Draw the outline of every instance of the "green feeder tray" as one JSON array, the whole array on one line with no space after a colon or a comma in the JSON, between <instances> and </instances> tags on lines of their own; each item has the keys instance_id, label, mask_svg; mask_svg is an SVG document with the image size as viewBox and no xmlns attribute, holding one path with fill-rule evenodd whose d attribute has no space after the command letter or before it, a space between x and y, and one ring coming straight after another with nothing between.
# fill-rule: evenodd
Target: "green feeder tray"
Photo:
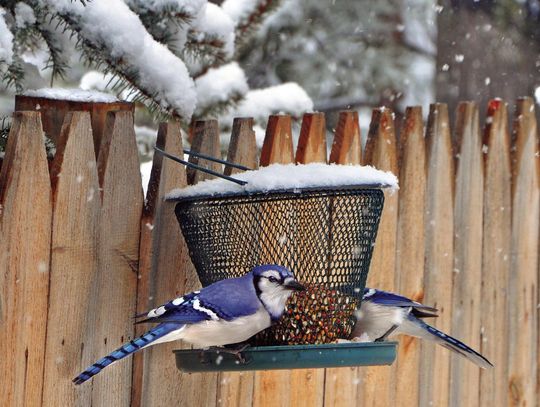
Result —
<instances>
[{"instance_id":1,"label":"green feeder tray","mask_svg":"<svg viewBox=\"0 0 540 407\"><path fill-rule=\"evenodd\" d=\"M382 365L391 365L396 357L397 342L368 342L364 343L350 342L350 343L310 345L270 346L248 348L242 352L245 362L241 364L234 355L213 350L175 350L177 367L180 371L188 373L203 372L268 370L287 369L322 368Z\"/></svg>"}]
</instances>

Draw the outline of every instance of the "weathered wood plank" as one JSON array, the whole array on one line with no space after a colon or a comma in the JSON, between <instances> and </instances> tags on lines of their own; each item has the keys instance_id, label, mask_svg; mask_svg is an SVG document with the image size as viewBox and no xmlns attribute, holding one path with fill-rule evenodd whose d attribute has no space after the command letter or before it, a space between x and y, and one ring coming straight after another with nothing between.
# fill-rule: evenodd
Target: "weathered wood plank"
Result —
<instances>
[{"instance_id":1,"label":"weathered wood plank","mask_svg":"<svg viewBox=\"0 0 540 407\"><path fill-rule=\"evenodd\" d=\"M480 350L480 314L482 306L481 297L483 206L483 164L482 141L479 128L479 119L477 105L471 102L463 102L458 105L456 116L455 138L456 168L454 220L454 261L452 315L452 331L462 340L474 349ZM457 355L453 355L451 359L450 405L456 406L469 405L478 405L480 372L478 367Z\"/></svg>"},{"instance_id":2,"label":"weathered wood plank","mask_svg":"<svg viewBox=\"0 0 540 407\"><path fill-rule=\"evenodd\" d=\"M148 290L146 294L141 290L145 286L139 286L138 311L143 312L149 308L157 306L194 289L194 282L197 278L189 257L187 249L174 214L174 204L164 201L165 194L174 188L187 186L184 167L155 154L151 176L150 186L141 226L143 237L150 230L150 242L148 236L144 237L144 246L150 246L150 261L145 261L146 269L140 269L140 273L147 274ZM149 348L144 352L144 374L143 378L141 406L184 405L212 405L216 398L216 374L188 375L180 373L176 367L172 350L188 346L179 342L173 342ZM180 124L175 121L160 124L157 142L158 146L174 155L181 155L183 151Z\"/></svg>"},{"instance_id":3,"label":"weathered wood plank","mask_svg":"<svg viewBox=\"0 0 540 407\"><path fill-rule=\"evenodd\" d=\"M53 214L49 303L45 365L43 405L81 405L90 404L91 386L74 386L72 382L73 377L93 362L92 343L93 327L89 324L93 320L89 316L91 296L98 270L97 245L97 234L101 205L99 186L90 118L90 114L86 112L71 112L65 115L65 122L57 142L57 149L51 169L51 179L53 187Z\"/></svg>"},{"instance_id":4,"label":"weathered wood plank","mask_svg":"<svg viewBox=\"0 0 540 407\"><path fill-rule=\"evenodd\" d=\"M371 263L367 282L367 286L390 291L394 291L395 281L395 260L397 228L398 202L398 192L385 192L385 201ZM386 108L379 108L373 110L364 156L366 164L371 165L381 170L391 171L395 174L398 174L397 151L393 114L391 110ZM390 366L362 368L364 377L360 387L359 394L363 398L365 406L383 406L394 405L395 369Z\"/></svg>"},{"instance_id":5,"label":"weathered wood plank","mask_svg":"<svg viewBox=\"0 0 540 407\"><path fill-rule=\"evenodd\" d=\"M260 157L260 166L267 166L271 164L278 163L286 164L294 162L294 154L292 138L291 117L287 115L273 115L269 117L265 137Z\"/></svg>"},{"instance_id":6,"label":"weathered wood plank","mask_svg":"<svg viewBox=\"0 0 540 407\"><path fill-rule=\"evenodd\" d=\"M325 118L323 113L306 113L303 117L302 126L296 153L296 164L322 163L326 163L327 152L326 147L326 135ZM324 402L324 393L325 369L299 369L291 371L291 396L290 405L311 407L322 406ZM298 243L299 259L302 268L305 270L311 269L310 263L317 260L312 254L310 248L306 246L307 242L304 239L300 238ZM308 233L310 225L313 221L309 213L309 208L304 208L303 210L299 208L298 219L299 234Z\"/></svg>"},{"instance_id":7,"label":"weathered wood plank","mask_svg":"<svg viewBox=\"0 0 540 407\"><path fill-rule=\"evenodd\" d=\"M454 179L453 158L447 107L445 104L432 104L430 108L426 133L427 171L425 233L425 289L424 303L438 308L440 315L435 322L436 326L444 332L450 332L451 326L453 256L453 189ZM449 351L432 343L423 343L420 376L420 406L438 405L445 406L449 400L449 369L450 355Z\"/></svg>"},{"instance_id":8,"label":"weathered wood plank","mask_svg":"<svg viewBox=\"0 0 540 407\"><path fill-rule=\"evenodd\" d=\"M217 120L206 120L204 121L196 121L193 126L193 139L191 147L192 151L202 153L213 157L220 158L221 155L219 143L219 130ZM214 178L214 176L194 169L189 168L186 170L188 184L192 185L204 180ZM202 166L217 172L222 172L222 168L221 164L207 160L201 159L194 156L189 156L189 162Z\"/></svg>"},{"instance_id":9,"label":"weathered wood plank","mask_svg":"<svg viewBox=\"0 0 540 407\"><path fill-rule=\"evenodd\" d=\"M0 351L2 355L0 362L2 377L0 381L0 399L5 406L40 406L42 397L49 277L52 211L51 206L51 189L40 116L38 112L15 112L0 176L0 291Z\"/></svg>"},{"instance_id":10,"label":"weathered wood plank","mask_svg":"<svg viewBox=\"0 0 540 407\"><path fill-rule=\"evenodd\" d=\"M305 113L303 118L300 135L296 152L295 160L297 164L304 164L317 162L326 163L327 154L326 133L326 126L324 113Z\"/></svg>"},{"instance_id":11,"label":"weathered wood plank","mask_svg":"<svg viewBox=\"0 0 540 407\"><path fill-rule=\"evenodd\" d=\"M257 151L255 133L252 129L253 119L249 118L234 118L232 133L227 156L227 161L233 162L254 169L258 168ZM218 378L218 405L241 407L251 405L252 402L255 374L248 371L238 373L234 372L226 373L221 373ZM241 170L226 166L225 171L225 175L230 175L241 171ZM240 233L240 231L232 229L231 233Z\"/></svg>"},{"instance_id":12,"label":"weathered wood plank","mask_svg":"<svg viewBox=\"0 0 540 407\"><path fill-rule=\"evenodd\" d=\"M133 320L129 317L135 314L140 225L143 203L142 189L138 155L133 125L133 114L126 112L109 113L98 158L98 171L102 201L101 220L99 230L99 270L97 280L94 316L95 342L95 358L103 356L134 336ZM102 374L96 376L93 380L92 404L103 406L129 406L131 397L132 359L126 359L110 367Z\"/></svg>"},{"instance_id":13,"label":"weathered wood plank","mask_svg":"<svg viewBox=\"0 0 540 407\"><path fill-rule=\"evenodd\" d=\"M333 142L329 160L330 163L349 164L357 165L361 164L362 159L361 138L358 115L358 112L354 111L344 111L339 114L338 123Z\"/></svg>"},{"instance_id":14,"label":"weathered wood plank","mask_svg":"<svg viewBox=\"0 0 540 407\"><path fill-rule=\"evenodd\" d=\"M294 162L291 123L289 116L271 116L267 125L266 134L259 162L259 166L267 166L274 163L283 163L285 164ZM264 371L256 372L255 376L253 394L253 407L261 407L268 406L285 407L289 406L291 394L291 375L290 371L284 370L276 370L272 371Z\"/></svg>"},{"instance_id":15,"label":"weathered wood plank","mask_svg":"<svg viewBox=\"0 0 540 407\"><path fill-rule=\"evenodd\" d=\"M361 145L359 125L357 112L340 112L339 120L334 139L330 156L330 162L344 165L351 164L355 165L360 164L361 158ZM324 389L324 406L357 406L358 388L360 381L360 368L328 368L325 373L326 377Z\"/></svg>"},{"instance_id":16,"label":"weathered wood plank","mask_svg":"<svg viewBox=\"0 0 540 407\"><path fill-rule=\"evenodd\" d=\"M399 139L399 180L400 184L396 252L396 292L420 302L424 300L424 253L425 249L424 232L425 201L426 187L426 167L424 130L421 107L408 107L406 111L404 120ZM420 340L410 337L400 337L397 359L394 368L398 376L396 380L396 401L405 406L417 406L419 401L419 379L418 375L420 363Z\"/></svg>"},{"instance_id":17,"label":"weathered wood plank","mask_svg":"<svg viewBox=\"0 0 540 407\"><path fill-rule=\"evenodd\" d=\"M495 100L488 105L483 141L484 163L483 247L481 313L481 351L497 368L481 371L480 382L480 406L492 406L501 403L505 404L509 396L508 387L508 319L507 302L510 259L511 215L511 188L510 143L507 127L507 113L505 104Z\"/></svg>"},{"instance_id":18,"label":"weathered wood plank","mask_svg":"<svg viewBox=\"0 0 540 407\"><path fill-rule=\"evenodd\" d=\"M539 203L539 168L537 128L533 100L529 98L518 99L513 127L512 162L512 218L511 263L508 302L509 322L509 348L509 370L510 406L532 406L538 404L536 390L537 382L538 354L537 349L538 329L538 244L540 220Z\"/></svg>"},{"instance_id":19,"label":"weathered wood plank","mask_svg":"<svg viewBox=\"0 0 540 407\"><path fill-rule=\"evenodd\" d=\"M253 118L235 118L233 124L232 132L227 155L227 161L245 166L251 169L258 169L258 151L256 143L255 133L253 129ZM225 166L224 175L231 175L240 172L242 170L228 166Z\"/></svg>"}]
</instances>

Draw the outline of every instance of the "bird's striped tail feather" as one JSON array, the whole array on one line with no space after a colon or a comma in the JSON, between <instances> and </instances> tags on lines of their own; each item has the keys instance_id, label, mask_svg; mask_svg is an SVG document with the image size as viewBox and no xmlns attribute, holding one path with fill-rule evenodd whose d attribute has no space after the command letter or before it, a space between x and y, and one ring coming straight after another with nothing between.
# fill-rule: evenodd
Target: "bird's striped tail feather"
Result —
<instances>
[{"instance_id":1,"label":"bird's striped tail feather","mask_svg":"<svg viewBox=\"0 0 540 407\"><path fill-rule=\"evenodd\" d=\"M140 336L126 343L106 356L100 359L86 369L73 379L73 382L77 385L81 384L88 380L100 372L106 367L140 350L173 331L179 329L179 324L165 323L157 326Z\"/></svg>"},{"instance_id":2,"label":"bird's striped tail feather","mask_svg":"<svg viewBox=\"0 0 540 407\"><path fill-rule=\"evenodd\" d=\"M479 353L462 342L455 338L444 333L428 324L413 316L411 314L399 328L399 331L408 335L419 337L428 340L433 341L446 348L455 352L471 361L480 367L485 369L493 367L492 363Z\"/></svg>"}]
</instances>

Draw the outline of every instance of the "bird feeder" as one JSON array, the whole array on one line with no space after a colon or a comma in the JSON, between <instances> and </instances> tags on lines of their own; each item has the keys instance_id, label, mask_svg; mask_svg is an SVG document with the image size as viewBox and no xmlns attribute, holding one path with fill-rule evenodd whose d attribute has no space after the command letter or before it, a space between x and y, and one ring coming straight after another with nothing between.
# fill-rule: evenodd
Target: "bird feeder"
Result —
<instances>
[{"instance_id":1,"label":"bird feeder","mask_svg":"<svg viewBox=\"0 0 540 407\"><path fill-rule=\"evenodd\" d=\"M384 201L383 188L397 186L394 175L368 167L310 164L306 165L275 165L235 175L246 185L240 185L217 179L172 192L167 199L176 202L175 212L189 250L189 254L203 286L228 278L241 276L260 264L278 264L288 267L306 287L306 291L295 293L289 301L284 315L276 325L250 339L251 347L244 352L246 363L241 363L225 354L210 356L204 363L200 363L200 351L182 350L176 352L178 368L187 371L257 370L261 369L323 367L391 364L395 357L395 343L335 343L339 339L349 339L354 326L354 310L359 307L368 272Z\"/></svg>"}]
</instances>

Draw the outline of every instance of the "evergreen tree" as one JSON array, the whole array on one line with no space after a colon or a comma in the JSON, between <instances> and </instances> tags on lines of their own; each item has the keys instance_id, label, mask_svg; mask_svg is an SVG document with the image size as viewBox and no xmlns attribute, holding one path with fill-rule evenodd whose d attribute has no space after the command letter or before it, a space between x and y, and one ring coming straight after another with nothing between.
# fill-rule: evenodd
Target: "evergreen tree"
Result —
<instances>
[{"instance_id":1,"label":"evergreen tree","mask_svg":"<svg viewBox=\"0 0 540 407\"><path fill-rule=\"evenodd\" d=\"M400 112L409 104L427 104L433 101L436 47L436 29L435 22L438 9L437 3L429 0L383 0L375 2L354 0L322 0L316 1L284 0L282 7L265 21L261 30L250 39L251 47L242 49L239 59L245 67L251 86L266 86L288 80L297 81L316 100L315 109L323 111L366 108L368 112L372 107L384 104Z\"/></svg>"},{"instance_id":2,"label":"evergreen tree","mask_svg":"<svg viewBox=\"0 0 540 407\"><path fill-rule=\"evenodd\" d=\"M262 21L273 12L280 0L228 0L219 5L202 0L1 0L0 5L0 72L5 83L22 92L33 86L32 74L36 69L49 71L52 79L69 77L71 68L80 60L99 73L82 79L88 88L104 88L132 101L144 103L153 113L177 116L188 122L194 116L198 118L213 116L231 109L247 96L250 90L243 70L235 61L237 48L248 41ZM311 101L304 92L302 96L310 102L303 110L311 108ZM284 111L287 107L277 105L274 111Z\"/></svg>"}]
</instances>

